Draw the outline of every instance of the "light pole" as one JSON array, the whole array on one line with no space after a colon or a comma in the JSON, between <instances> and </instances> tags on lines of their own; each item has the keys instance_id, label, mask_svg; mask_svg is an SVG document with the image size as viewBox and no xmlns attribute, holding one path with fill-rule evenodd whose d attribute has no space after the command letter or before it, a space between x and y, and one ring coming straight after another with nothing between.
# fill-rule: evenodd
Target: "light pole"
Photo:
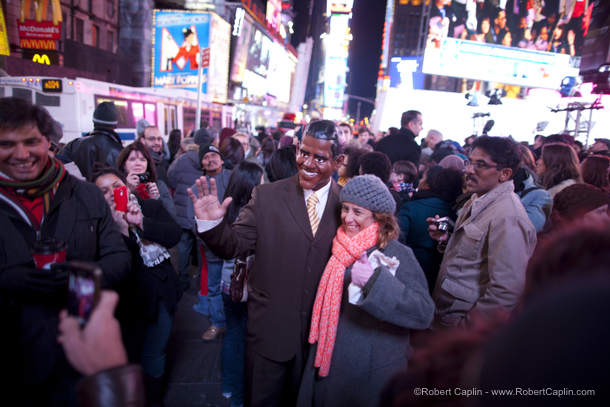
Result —
<instances>
[{"instance_id":1,"label":"light pole","mask_svg":"<svg viewBox=\"0 0 610 407\"><path fill-rule=\"evenodd\" d=\"M357 113L356 123L358 124L360 120L360 112L361 102L371 103L374 107L375 103L375 99L366 98L349 94L344 94L346 97L358 100Z\"/></svg>"}]
</instances>

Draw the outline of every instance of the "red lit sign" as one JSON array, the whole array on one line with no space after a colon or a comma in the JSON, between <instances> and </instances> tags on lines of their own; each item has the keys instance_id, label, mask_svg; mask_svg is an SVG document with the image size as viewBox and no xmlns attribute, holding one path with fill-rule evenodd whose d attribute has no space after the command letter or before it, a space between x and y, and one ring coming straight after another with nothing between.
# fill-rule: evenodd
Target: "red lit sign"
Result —
<instances>
[{"instance_id":1,"label":"red lit sign","mask_svg":"<svg viewBox=\"0 0 610 407\"><path fill-rule=\"evenodd\" d=\"M32 39L55 40L60 40L61 26L61 22L55 25L50 21L43 21L39 22L32 20L27 20L23 23L21 23L18 18L17 22L19 38L24 39Z\"/></svg>"}]
</instances>

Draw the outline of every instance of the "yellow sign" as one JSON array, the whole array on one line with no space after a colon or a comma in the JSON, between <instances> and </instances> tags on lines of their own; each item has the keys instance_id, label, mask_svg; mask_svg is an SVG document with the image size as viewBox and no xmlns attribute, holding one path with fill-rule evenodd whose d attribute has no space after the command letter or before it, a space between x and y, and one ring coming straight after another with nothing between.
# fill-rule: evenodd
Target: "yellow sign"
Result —
<instances>
[{"instance_id":1,"label":"yellow sign","mask_svg":"<svg viewBox=\"0 0 610 407\"><path fill-rule=\"evenodd\" d=\"M52 40L34 39L20 39L20 47L23 48L37 49L52 50L56 50L56 41Z\"/></svg>"},{"instance_id":2,"label":"yellow sign","mask_svg":"<svg viewBox=\"0 0 610 407\"><path fill-rule=\"evenodd\" d=\"M47 8L49 0L34 0L35 16L35 21L40 22L46 20ZM62 19L61 8L59 0L51 0L52 18L53 24L57 25ZM30 0L22 0L21 4L20 17L20 21L23 23L27 19L29 19L30 11Z\"/></svg>"},{"instance_id":3,"label":"yellow sign","mask_svg":"<svg viewBox=\"0 0 610 407\"><path fill-rule=\"evenodd\" d=\"M9 56L10 54L9 48L9 44L6 32L6 26L3 12L1 4L0 5L0 55L4 55Z\"/></svg>"},{"instance_id":4,"label":"yellow sign","mask_svg":"<svg viewBox=\"0 0 610 407\"><path fill-rule=\"evenodd\" d=\"M51 65L50 61L48 56L43 54L43 55L36 54L35 56L34 54L32 61L35 62L48 65Z\"/></svg>"}]
</instances>

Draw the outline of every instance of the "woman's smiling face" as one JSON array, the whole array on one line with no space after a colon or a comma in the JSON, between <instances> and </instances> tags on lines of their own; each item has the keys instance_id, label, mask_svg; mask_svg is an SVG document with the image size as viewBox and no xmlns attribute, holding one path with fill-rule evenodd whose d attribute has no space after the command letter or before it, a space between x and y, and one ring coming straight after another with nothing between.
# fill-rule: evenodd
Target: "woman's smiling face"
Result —
<instances>
[{"instance_id":1,"label":"woman's smiling face","mask_svg":"<svg viewBox=\"0 0 610 407\"><path fill-rule=\"evenodd\" d=\"M342 205L341 218L346 235L351 238L355 236L374 222L373 212L361 206L348 202L344 202Z\"/></svg>"}]
</instances>

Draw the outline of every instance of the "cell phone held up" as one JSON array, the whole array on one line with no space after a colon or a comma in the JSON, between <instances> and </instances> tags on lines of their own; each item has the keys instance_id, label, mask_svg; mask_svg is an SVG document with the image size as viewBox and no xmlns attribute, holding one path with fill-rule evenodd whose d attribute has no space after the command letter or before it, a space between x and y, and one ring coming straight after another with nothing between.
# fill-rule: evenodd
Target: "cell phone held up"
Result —
<instances>
[{"instance_id":1,"label":"cell phone held up","mask_svg":"<svg viewBox=\"0 0 610 407\"><path fill-rule=\"evenodd\" d=\"M115 210L122 212L127 212L127 204L129 198L127 188L126 186L121 186L114 189L114 201L116 206Z\"/></svg>"},{"instance_id":2,"label":"cell phone held up","mask_svg":"<svg viewBox=\"0 0 610 407\"><path fill-rule=\"evenodd\" d=\"M81 262L64 262L62 269L69 271L67 309L69 315L74 316L81 325L86 325L93 310L99 301L102 273L101 269L97 266Z\"/></svg>"}]
</instances>

